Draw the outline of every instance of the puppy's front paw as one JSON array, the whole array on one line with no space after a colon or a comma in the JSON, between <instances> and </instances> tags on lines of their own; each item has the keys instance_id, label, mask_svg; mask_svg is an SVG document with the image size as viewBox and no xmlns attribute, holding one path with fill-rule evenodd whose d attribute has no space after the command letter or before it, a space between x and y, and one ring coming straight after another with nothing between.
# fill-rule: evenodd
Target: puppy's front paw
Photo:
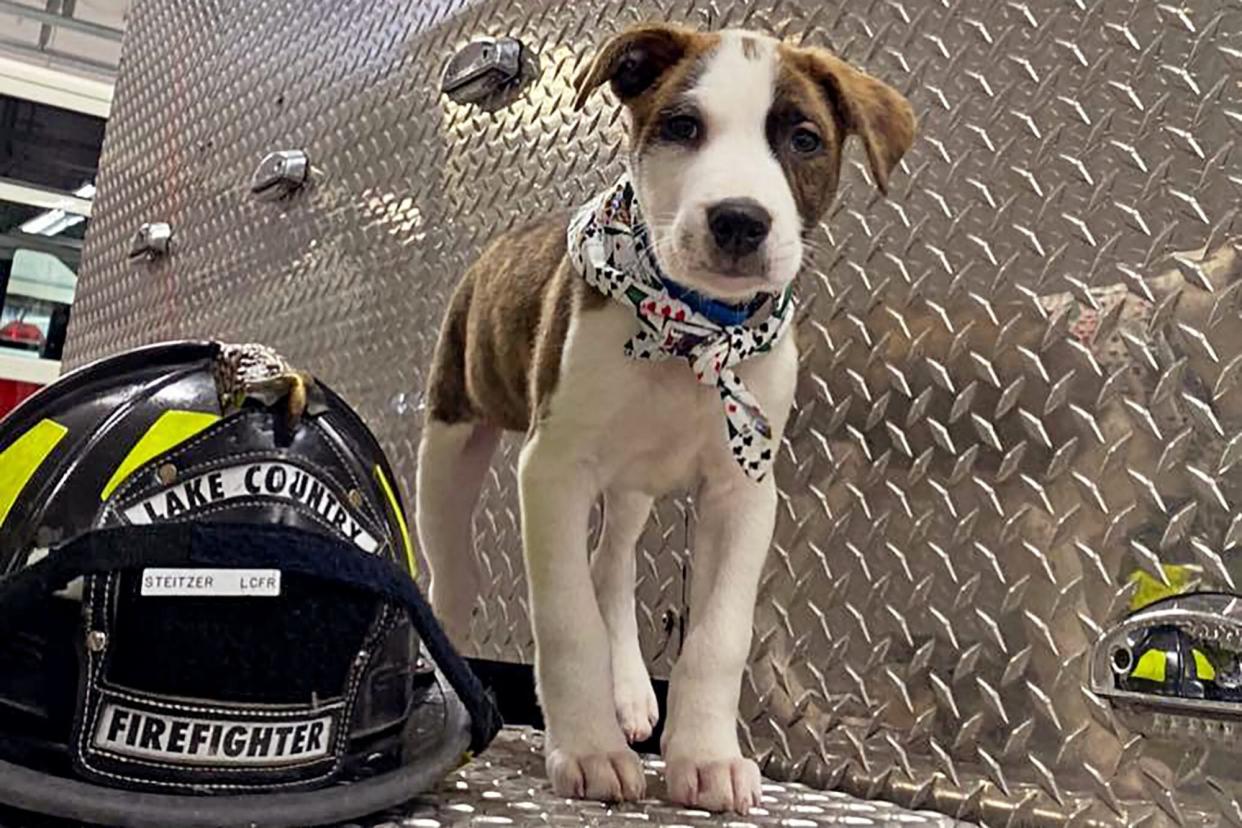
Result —
<instances>
[{"instance_id":1,"label":"puppy's front paw","mask_svg":"<svg viewBox=\"0 0 1242 828\"><path fill-rule=\"evenodd\" d=\"M659 718L658 703L651 682L645 669L640 663L638 669L622 673L615 668L614 695L618 722L628 742L632 744L646 740L650 737Z\"/></svg>"},{"instance_id":2,"label":"puppy's front paw","mask_svg":"<svg viewBox=\"0 0 1242 828\"><path fill-rule=\"evenodd\" d=\"M761 800L761 776L755 761L738 756L719 760L702 760L691 758L672 758L667 761L666 772L668 796L674 803L715 812L731 811L743 815L748 814L751 808L759 805Z\"/></svg>"},{"instance_id":3,"label":"puppy's front paw","mask_svg":"<svg viewBox=\"0 0 1242 828\"><path fill-rule=\"evenodd\" d=\"M608 802L636 800L642 798L645 792L645 779L639 758L633 751L626 749L607 752L573 752L562 749L552 749L546 756L546 770L556 795Z\"/></svg>"},{"instance_id":4,"label":"puppy's front paw","mask_svg":"<svg viewBox=\"0 0 1242 828\"><path fill-rule=\"evenodd\" d=\"M618 721L629 743L634 744L647 740L651 735L659 719L658 702L649 682L644 690L640 688L636 692L623 696L619 691L616 703Z\"/></svg>"}]
</instances>

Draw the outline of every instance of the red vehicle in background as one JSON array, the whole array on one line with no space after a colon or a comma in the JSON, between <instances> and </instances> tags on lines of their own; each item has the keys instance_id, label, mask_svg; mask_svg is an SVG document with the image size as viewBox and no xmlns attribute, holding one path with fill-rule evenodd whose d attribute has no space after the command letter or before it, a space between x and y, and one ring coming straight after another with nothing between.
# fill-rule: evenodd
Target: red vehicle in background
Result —
<instances>
[{"instance_id":1,"label":"red vehicle in background","mask_svg":"<svg viewBox=\"0 0 1242 828\"><path fill-rule=\"evenodd\" d=\"M37 326L26 322L19 318L0 326L0 347L6 347L37 352L41 352L46 342L43 331Z\"/></svg>"}]
</instances>

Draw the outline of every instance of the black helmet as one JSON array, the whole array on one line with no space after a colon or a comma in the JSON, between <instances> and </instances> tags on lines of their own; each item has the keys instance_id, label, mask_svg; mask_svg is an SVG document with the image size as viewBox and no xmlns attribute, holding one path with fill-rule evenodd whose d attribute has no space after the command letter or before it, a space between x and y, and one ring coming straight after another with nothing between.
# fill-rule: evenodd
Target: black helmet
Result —
<instances>
[{"instance_id":1,"label":"black helmet","mask_svg":"<svg viewBox=\"0 0 1242 828\"><path fill-rule=\"evenodd\" d=\"M500 724L493 704L436 624L412 577L416 564L393 473L371 431L337 395L262 346L174 343L139 349L80 369L34 395L0 423L0 805L91 822L132 826L313 825L349 819L396 805L431 787L468 755L487 746Z\"/></svg>"}]
</instances>

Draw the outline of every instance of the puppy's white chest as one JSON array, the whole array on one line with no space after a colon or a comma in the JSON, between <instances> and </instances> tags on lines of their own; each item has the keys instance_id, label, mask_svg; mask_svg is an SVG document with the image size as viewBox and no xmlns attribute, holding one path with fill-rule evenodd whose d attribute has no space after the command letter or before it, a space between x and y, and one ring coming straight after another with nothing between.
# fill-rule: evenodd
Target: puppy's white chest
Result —
<instances>
[{"instance_id":1,"label":"puppy's white chest","mask_svg":"<svg viewBox=\"0 0 1242 828\"><path fill-rule=\"evenodd\" d=\"M552 402L552 415L542 426L551 438L573 444L572 451L594 465L602 486L659 495L691 486L708 473L742 473L735 465L728 447L724 412L718 388L698 382L685 359L673 358L662 361L637 360L625 355L624 344L637 330L632 312L618 305L573 321L563 354L561 380ZM782 431L792 397L797 358L791 337L785 337L774 352L748 360L736 369L770 419L777 435Z\"/></svg>"},{"instance_id":2,"label":"puppy's white chest","mask_svg":"<svg viewBox=\"0 0 1242 828\"><path fill-rule=\"evenodd\" d=\"M700 475L703 456L724 441L724 422L718 396L713 389L698 384L684 360L658 363L634 363L620 367L618 378L629 387L619 397L620 405L604 417L609 426L600 432L598 446L601 463L610 470L611 485L618 488L640 490L656 495L691 486Z\"/></svg>"}]
</instances>

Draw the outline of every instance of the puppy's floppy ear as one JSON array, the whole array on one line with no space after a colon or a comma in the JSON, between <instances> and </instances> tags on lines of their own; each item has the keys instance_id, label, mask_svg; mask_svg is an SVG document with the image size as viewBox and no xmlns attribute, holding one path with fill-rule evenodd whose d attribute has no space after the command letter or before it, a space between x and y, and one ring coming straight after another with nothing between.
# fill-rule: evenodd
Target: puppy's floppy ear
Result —
<instances>
[{"instance_id":1,"label":"puppy's floppy ear","mask_svg":"<svg viewBox=\"0 0 1242 828\"><path fill-rule=\"evenodd\" d=\"M817 48L802 48L795 51L802 69L819 84L849 133L856 134L863 140L875 183L882 192L887 193L889 175L912 145L916 129L916 119L909 101L892 87L855 68L826 50Z\"/></svg>"},{"instance_id":2,"label":"puppy's floppy ear","mask_svg":"<svg viewBox=\"0 0 1242 828\"><path fill-rule=\"evenodd\" d=\"M576 80L574 110L581 110L593 91L607 81L619 99L624 103L641 94L652 86L664 72L683 58L696 33L675 24L656 23L635 26L612 37L604 44L588 67Z\"/></svg>"}]
</instances>

